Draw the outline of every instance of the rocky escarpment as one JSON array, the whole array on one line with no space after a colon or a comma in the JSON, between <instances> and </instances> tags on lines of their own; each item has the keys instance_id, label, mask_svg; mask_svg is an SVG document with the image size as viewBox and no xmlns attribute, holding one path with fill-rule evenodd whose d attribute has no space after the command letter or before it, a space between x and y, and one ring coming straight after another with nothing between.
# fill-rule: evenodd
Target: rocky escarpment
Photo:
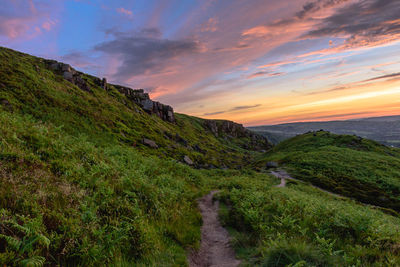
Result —
<instances>
[{"instance_id":1,"label":"rocky escarpment","mask_svg":"<svg viewBox=\"0 0 400 267\"><path fill-rule=\"evenodd\" d=\"M166 121L171 122L175 122L175 118L173 109L171 106L163 104L159 102L151 100L147 92L146 94L143 89L133 89L126 87L118 85L113 85L118 91L126 95L126 97L142 107L142 109L150 114L154 114Z\"/></svg>"},{"instance_id":2,"label":"rocky escarpment","mask_svg":"<svg viewBox=\"0 0 400 267\"><path fill-rule=\"evenodd\" d=\"M226 120L204 120L203 122L204 126L210 130L216 137L223 137L227 139L232 138L246 138L251 139L249 143L243 145L243 148L247 149L258 150L269 150L272 146L266 137L258 134L247 129L241 124Z\"/></svg>"},{"instance_id":3,"label":"rocky escarpment","mask_svg":"<svg viewBox=\"0 0 400 267\"><path fill-rule=\"evenodd\" d=\"M148 93L145 93L143 89L134 89L127 87L116 85L108 84L105 78L101 79L93 76L95 84L101 87L105 90L109 90L112 86L113 87L126 96L130 100L141 107L144 111L150 114L154 114L166 121L173 123L175 120L174 112L172 107L150 99ZM84 74L81 72L74 70L70 65L52 60L48 60L47 63L50 69L63 76L63 78L74 84L83 90L90 92L91 90L89 85L87 81L83 78Z\"/></svg>"}]
</instances>

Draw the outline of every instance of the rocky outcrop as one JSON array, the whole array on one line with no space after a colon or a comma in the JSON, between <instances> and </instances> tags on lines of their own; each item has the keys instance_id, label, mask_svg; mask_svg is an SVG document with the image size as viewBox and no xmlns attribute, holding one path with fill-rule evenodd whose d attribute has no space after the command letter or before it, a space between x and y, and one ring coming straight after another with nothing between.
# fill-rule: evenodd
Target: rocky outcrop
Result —
<instances>
[{"instance_id":1,"label":"rocky outcrop","mask_svg":"<svg viewBox=\"0 0 400 267\"><path fill-rule=\"evenodd\" d=\"M131 89L131 88L118 85L111 85L115 88L121 93L125 95L129 99L140 106L146 112L150 114L154 114L166 121L173 123L175 120L174 112L172 107L150 99L148 93L145 93L143 89ZM63 76L63 78L67 80L77 86L81 89L90 92L91 90L86 80L82 78L83 73L79 72L74 69L68 64L63 63L52 60L47 60L46 62L51 70ZM108 84L106 78L101 79L96 77L91 77L95 84L99 86L105 90L108 90L110 84Z\"/></svg>"},{"instance_id":2,"label":"rocky outcrop","mask_svg":"<svg viewBox=\"0 0 400 267\"><path fill-rule=\"evenodd\" d=\"M119 92L123 93L126 97L134 102L140 106L141 106L144 111L150 114L154 114L164 120L172 123L175 122L175 118L173 109L171 106L163 104L159 102L151 100L147 92L146 94L143 89L131 89L131 88L118 85L113 85Z\"/></svg>"},{"instance_id":3,"label":"rocky outcrop","mask_svg":"<svg viewBox=\"0 0 400 267\"><path fill-rule=\"evenodd\" d=\"M252 149L261 151L266 150L272 147L272 146L266 137L258 134L247 129L241 124L236 123L232 121L224 120L204 120L204 124L205 128L209 129L216 137L233 138L249 138L251 142L247 145L243 145L245 149Z\"/></svg>"},{"instance_id":4,"label":"rocky outcrop","mask_svg":"<svg viewBox=\"0 0 400 267\"><path fill-rule=\"evenodd\" d=\"M89 92L91 91L89 86L87 82L82 77L83 73L79 72L74 69L68 64L63 63L51 60L46 61L49 65L50 69L62 75L65 79L79 87L81 89Z\"/></svg>"}]
</instances>

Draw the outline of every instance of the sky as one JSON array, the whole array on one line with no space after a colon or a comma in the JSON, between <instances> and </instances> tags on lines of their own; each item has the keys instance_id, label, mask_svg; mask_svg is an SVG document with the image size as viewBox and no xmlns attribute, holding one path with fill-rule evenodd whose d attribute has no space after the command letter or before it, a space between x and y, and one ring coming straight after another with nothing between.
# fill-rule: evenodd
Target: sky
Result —
<instances>
[{"instance_id":1,"label":"sky","mask_svg":"<svg viewBox=\"0 0 400 267\"><path fill-rule=\"evenodd\" d=\"M196 0L0 0L0 45L27 53L68 63L78 70L101 77L106 77L109 82L136 88L145 88L153 99L172 106L176 112L184 113L204 118L233 120L248 126L303 121L320 121L391 115L400 115L400 0Z\"/></svg>"}]
</instances>

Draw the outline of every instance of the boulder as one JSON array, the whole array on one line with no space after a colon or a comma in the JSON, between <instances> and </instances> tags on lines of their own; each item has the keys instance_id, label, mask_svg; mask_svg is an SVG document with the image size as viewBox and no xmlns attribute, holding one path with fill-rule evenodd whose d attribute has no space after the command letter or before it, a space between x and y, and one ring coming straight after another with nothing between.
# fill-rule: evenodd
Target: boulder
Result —
<instances>
[{"instance_id":1,"label":"boulder","mask_svg":"<svg viewBox=\"0 0 400 267\"><path fill-rule=\"evenodd\" d=\"M66 70L63 74L64 79L69 80L67 81L73 82L73 76L72 72L68 72Z\"/></svg>"},{"instance_id":2,"label":"boulder","mask_svg":"<svg viewBox=\"0 0 400 267\"><path fill-rule=\"evenodd\" d=\"M192 160L191 160L189 156L185 155L183 160L184 160L185 163L189 165L193 165L194 164Z\"/></svg>"},{"instance_id":3,"label":"boulder","mask_svg":"<svg viewBox=\"0 0 400 267\"><path fill-rule=\"evenodd\" d=\"M269 168L278 168L278 163L273 161L269 161L271 162L267 162L266 167Z\"/></svg>"},{"instance_id":4,"label":"boulder","mask_svg":"<svg viewBox=\"0 0 400 267\"><path fill-rule=\"evenodd\" d=\"M143 144L144 144L152 148L158 148L158 146L155 142L155 141L145 138L143 138Z\"/></svg>"}]
</instances>

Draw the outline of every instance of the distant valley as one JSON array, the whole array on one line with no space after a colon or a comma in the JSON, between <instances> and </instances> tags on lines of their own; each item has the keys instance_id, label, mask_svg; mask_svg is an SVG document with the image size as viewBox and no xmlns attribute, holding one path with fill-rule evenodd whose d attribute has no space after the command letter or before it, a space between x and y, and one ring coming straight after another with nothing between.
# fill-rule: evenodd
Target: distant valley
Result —
<instances>
[{"instance_id":1,"label":"distant valley","mask_svg":"<svg viewBox=\"0 0 400 267\"><path fill-rule=\"evenodd\" d=\"M279 143L284 140L309 131L317 131L323 129L323 130L338 134L343 134L356 135L365 138L371 139L386 145L396 147L400 147L400 116L386 116L384 117L376 117L339 121L313 122L304 122L290 123L275 125L269 125L252 127L248 127L249 129L265 136L272 142L275 144Z\"/></svg>"}]
</instances>

